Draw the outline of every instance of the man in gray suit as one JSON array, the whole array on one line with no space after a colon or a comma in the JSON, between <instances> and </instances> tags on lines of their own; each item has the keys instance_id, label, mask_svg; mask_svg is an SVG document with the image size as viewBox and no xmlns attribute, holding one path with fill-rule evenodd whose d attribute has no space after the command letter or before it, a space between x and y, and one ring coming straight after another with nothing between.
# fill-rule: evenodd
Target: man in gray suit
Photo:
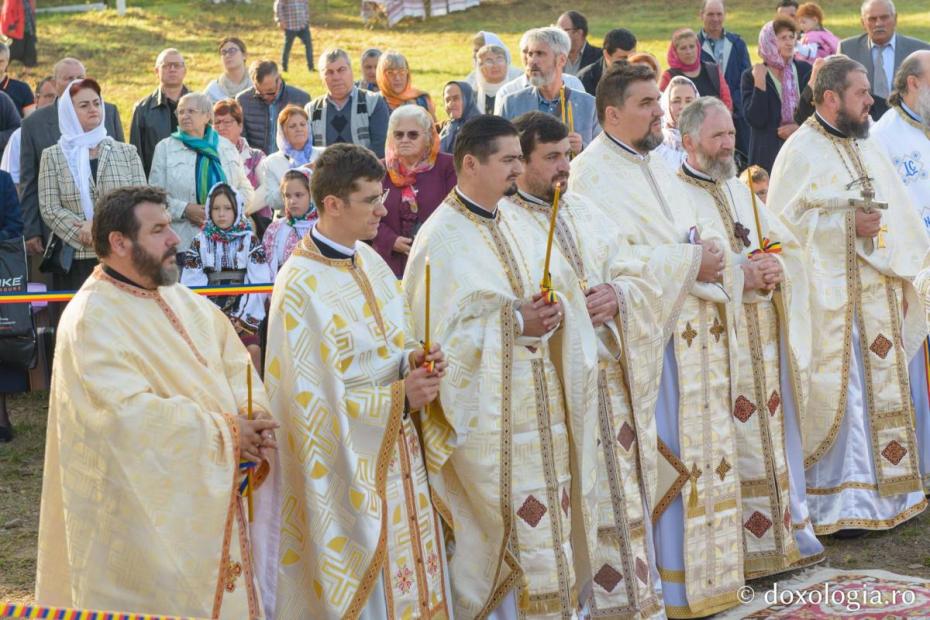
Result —
<instances>
[{"instance_id":1,"label":"man in gray suit","mask_svg":"<svg viewBox=\"0 0 930 620\"><path fill-rule=\"evenodd\" d=\"M568 35L561 29L554 26L529 30L522 36L521 45L529 78L529 86L505 96L496 103L496 113L510 121L529 111L539 111L559 117L570 127L569 140L573 152L577 154L601 132L597 116L595 98L583 90L576 90L565 86L563 82L563 71L571 44Z\"/></svg>"},{"instance_id":2,"label":"man in gray suit","mask_svg":"<svg viewBox=\"0 0 930 620\"><path fill-rule=\"evenodd\" d=\"M27 250L32 255L44 253L44 240L47 232L39 213L38 188L39 166L43 150L56 144L61 137L58 121L57 98L55 103L37 110L23 120L21 134L20 167L21 172L20 183L21 201ZM73 80L86 78L86 72L82 63L74 58L63 58L56 63L53 69L53 80L58 98L64 95L68 86ZM118 110L113 104L105 103L105 125L107 134L115 140L121 142L125 140Z\"/></svg>"},{"instance_id":3,"label":"man in gray suit","mask_svg":"<svg viewBox=\"0 0 930 620\"><path fill-rule=\"evenodd\" d=\"M892 89L892 80L900 65L911 53L920 50L930 49L930 44L918 39L896 34L897 14L892 0L865 0L860 9L861 23L866 32L861 35L844 39L840 45L840 52L865 66L872 86L872 95L875 101L871 110L871 117L877 121L889 107L886 100Z\"/></svg>"}]
</instances>

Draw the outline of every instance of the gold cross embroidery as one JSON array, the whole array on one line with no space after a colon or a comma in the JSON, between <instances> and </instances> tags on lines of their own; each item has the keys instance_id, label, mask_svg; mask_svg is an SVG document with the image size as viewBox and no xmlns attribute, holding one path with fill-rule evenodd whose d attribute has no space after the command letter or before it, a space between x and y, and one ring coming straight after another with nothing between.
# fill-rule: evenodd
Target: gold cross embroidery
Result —
<instances>
[{"instance_id":1,"label":"gold cross embroidery","mask_svg":"<svg viewBox=\"0 0 930 620\"><path fill-rule=\"evenodd\" d=\"M690 349L693 339L697 336L697 332L693 330L690 322L687 322L685 331L681 335L682 338L686 340Z\"/></svg>"},{"instance_id":2,"label":"gold cross embroidery","mask_svg":"<svg viewBox=\"0 0 930 620\"><path fill-rule=\"evenodd\" d=\"M715 471L716 471L721 481L723 481L727 473L730 471L731 467L729 463L727 462L724 456Z\"/></svg>"},{"instance_id":3,"label":"gold cross embroidery","mask_svg":"<svg viewBox=\"0 0 930 620\"><path fill-rule=\"evenodd\" d=\"M719 321L717 317L714 317L714 323L709 332L715 337L715 342L720 343L720 337L725 331L723 326Z\"/></svg>"}]
</instances>

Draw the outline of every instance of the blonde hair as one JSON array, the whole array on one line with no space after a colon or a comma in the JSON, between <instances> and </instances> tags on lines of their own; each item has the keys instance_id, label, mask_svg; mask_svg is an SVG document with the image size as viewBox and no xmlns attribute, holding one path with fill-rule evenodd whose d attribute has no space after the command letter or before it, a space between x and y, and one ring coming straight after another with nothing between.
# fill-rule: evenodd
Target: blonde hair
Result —
<instances>
[{"instance_id":1,"label":"blonde hair","mask_svg":"<svg viewBox=\"0 0 930 620\"><path fill-rule=\"evenodd\" d=\"M769 180L769 174L765 169L757 165L750 165L741 173L739 178L745 185L749 186L750 174L754 186L759 183L761 183Z\"/></svg>"}]
</instances>

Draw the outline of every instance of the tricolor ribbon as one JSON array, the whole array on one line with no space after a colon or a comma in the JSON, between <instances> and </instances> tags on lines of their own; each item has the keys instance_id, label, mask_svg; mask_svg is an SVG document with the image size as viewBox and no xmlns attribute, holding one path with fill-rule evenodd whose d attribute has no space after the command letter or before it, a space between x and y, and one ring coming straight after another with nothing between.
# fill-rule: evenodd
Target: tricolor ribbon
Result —
<instances>
[{"instance_id":1,"label":"tricolor ribbon","mask_svg":"<svg viewBox=\"0 0 930 620\"><path fill-rule=\"evenodd\" d=\"M754 250L749 253L749 256L753 256L761 253L768 254L780 254L782 251L782 247L780 241L770 241L767 237L763 237L762 248Z\"/></svg>"},{"instance_id":2,"label":"tricolor ribbon","mask_svg":"<svg viewBox=\"0 0 930 620\"><path fill-rule=\"evenodd\" d=\"M34 619L38 618L50 620L197 620L196 618L164 615L86 610L68 608L21 604L9 603L0 603L0 619L19 618Z\"/></svg>"},{"instance_id":3,"label":"tricolor ribbon","mask_svg":"<svg viewBox=\"0 0 930 620\"><path fill-rule=\"evenodd\" d=\"M37 293L0 293L0 304L19 303L60 302L66 302L73 298L77 291L48 291ZM270 294L273 290L273 283L266 284L236 285L191 287L192 291L201 295L208 296L241 295L248 294Z\"/></svg>"},{"instance_id":4,"label":"tricolor ribbon","mask_svg":"<svg viewBox=\"0 0 930 620\"><path fill-rule=\"evenodd\" d=\"M540 290L543 297L549 305L556 303L557 299L556 295L556 291L552 285L551 275L547 272L541 284Z\"/></svg>"}]
</instances>

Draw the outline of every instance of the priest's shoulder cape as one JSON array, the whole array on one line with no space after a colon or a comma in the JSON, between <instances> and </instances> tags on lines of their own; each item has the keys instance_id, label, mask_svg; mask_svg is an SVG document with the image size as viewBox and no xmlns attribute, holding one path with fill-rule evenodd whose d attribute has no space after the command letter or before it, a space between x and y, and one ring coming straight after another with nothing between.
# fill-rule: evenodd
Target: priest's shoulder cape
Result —
<instances>
[{"instance_id":1,"label":"priest's shoulder cape","mask_svg":"<svg viewBox=\"0 0 930 620\"><path fill-rule=\"evenodd\" d=\"M107 274L99 266L64 310L59 326L50 400L38 549L37 602L43 605L206 617L241 618L260 614L237 491L239 454L237 415L247 411L246 371L253 372L250 359L227 317L207 299L178 284L148 291ZM257 412L270 409L259 380L254 376L254 405Z\"/></svg>"}]
</instances>

